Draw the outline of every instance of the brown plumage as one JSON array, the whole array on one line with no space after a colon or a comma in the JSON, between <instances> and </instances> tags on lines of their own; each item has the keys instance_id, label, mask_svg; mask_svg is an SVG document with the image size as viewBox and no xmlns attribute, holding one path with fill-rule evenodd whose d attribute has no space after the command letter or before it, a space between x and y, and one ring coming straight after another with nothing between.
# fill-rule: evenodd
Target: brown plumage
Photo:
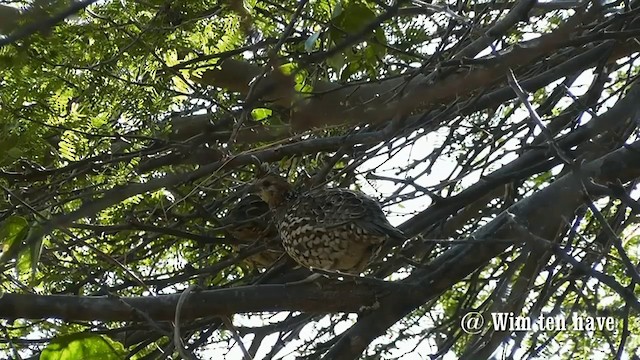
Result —
<instances>
[{"instance_id":1,"label":"brown plumage","mask_svg":"<svg viewBox=\"0 0 640 360\"><path fill-rule=\"evenodd\" d=\"M320 188L305 192L297 191L283 178L274 174L270 174L257 181L255 185L261 198L268 204L274 214L278 230L285 250L299 264L311 268L357 274L361 273L378 253L384 241L400 242L405 239L404 234L389 223L377 201L360 192L339 188Z\"/></svg>"},{"instance_id":2,"label":"brown plumage","mask_svg":"<svg viewBox=\"0 0 640 360\"><path fill-rule=\"evenodd\" d=\"M269 206L256 195L249 195L236 204L229 212L223 221L226 225L226 229L228 233L243 244L233 247L237 250L241 250L248 246L258 243L263 243L259 240L270 240L277 236L277 230L274 225L270 220L271 219ZM268 249L248 258L250 262L259 267L267 267L274 263L282 255L282 251L272 249Z\"/></svg>"}]
</instances>

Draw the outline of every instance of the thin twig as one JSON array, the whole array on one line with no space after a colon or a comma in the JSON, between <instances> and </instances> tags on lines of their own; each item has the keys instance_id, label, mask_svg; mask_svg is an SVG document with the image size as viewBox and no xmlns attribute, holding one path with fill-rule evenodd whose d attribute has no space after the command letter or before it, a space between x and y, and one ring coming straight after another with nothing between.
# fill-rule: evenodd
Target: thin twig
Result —
<instances>
[{"instance_id":1,"label":"thin twig","mask_svg":"<svg viewBox=\"0 0 640 360\"><path fill-rule=\"evenodd\" d=\"M188 298L191 292L198 287L195 285L191 285L183 291L178 300L176 307L175 315L174 320L174 332L173 337L174 345L180 355L184 359L198 359L195 355L187 351L182 342L180 331L180 321L181 313L183 306Z\"/></svg>"},{"instance_id":2,"label":"thin twig","mask_svg":"<svg viewBox=\"0 0 640 360\"><path fill-rule=\"evenodd\" d=\"M583 183L583 188L588 201L587 200L587 205L604 230L609 236L614 246L619 254L624 265L627 269L628 274L636 284L640 284L640 275L631 261L622 245L622 241L611 227L608 222L590 198L586 188Z\"/></svg>"},{"instance_id":3,"label":"thin twig","mask_svg":"<svg viewBox=\"0 0 640 360\"><path fill-rule=\"evenodd\" d=\"M519 84L512 70L509 68L508 77L508 82L510 86L514 91L520 100L525 106L529 112L531 120L540 128L547 141L558 157L567 165L571 165L575 162L563 152L555 140L550 130L546 127L528 99L528 95Z\"/></svg>"},{"instance_id":4,"label":"thin twig","mask_svg":"<svg viewBox=\"0 0 640 360\"><path fill-rule=\"evenodd\" d=\"M226 327L231 331L233 336L240 348L244 356L244 360L250 360L254 359L252 357L245 346L236 328L233 324L231 320L228 316L222 316L221 318Z\"/></svg>"}]
</instances>

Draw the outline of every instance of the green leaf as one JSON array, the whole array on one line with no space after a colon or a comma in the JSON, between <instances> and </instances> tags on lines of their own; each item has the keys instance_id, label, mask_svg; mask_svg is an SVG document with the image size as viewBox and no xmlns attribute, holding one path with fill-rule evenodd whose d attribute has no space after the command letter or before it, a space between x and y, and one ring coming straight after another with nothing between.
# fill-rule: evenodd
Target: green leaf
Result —
<instances>
[{"instance_id":1,"label":"green leaf","mask_svg":"<svg viewBox=\"0 0 640 360\"><path fill-rule=\"evenodd\" d=\"M315 43L318 39L321 33L320 31L315 31L305 42L305 50L309 53L311 53L313 51Z\"/></svg>"},{"instance_id":2,"label":"green leaf","mask_svg":"<svg viewBox=\"0 0 640 360\"><path fill-rule=\"evenodd\" d=\"M251 114L254 120L259 121L268 117L272 115L272 111L271 109L263 108L256 108L251 111Z\"/></svg>"},{"instance_id":3,"label":"green leaf","mask_svg":"<svg viewBox=\"0 0 640 360\"><path fill-rule=\"evenodd\" d=\"M331 15L331 19L334 19L341 15L343 11L342 1L338 1Z\"/></svg>"},{"instance_id":4,"label":"green leaf","mask_svg":"<svg viewBox=\"0 0 640 360\"><path fill-rule=\"evenodd\" d=\"M336 26L341 30L350 34L356 33L369 25L373 21L375 20L376 16L375 12L364 3L357 1L352 1L342 8L343 9L340 14L336 15L333 21Z\"/></svg>"},{"instance_id":5,"label":"green leaf","mask_svg":"<svg viewBox=\"0 0 640 360\"><path fill-rule=\"evenodd\" d=\"M6 134L7 129L0 129L4 132L0 136L0 165L6 165L11 163L22 155L22 151L20 148L16 147L19 142L19 138L10 134Z\"/></svg>"},{"instance_id":6,"label":"green leaf","mask_svg":"<svg viewBox=\"0 0 640 360\"><path fill-rule=\"evenodd\" d=\"M294 63L287 63L280 66L280 70L283 74L288 75L292 74L297 68L297 65Z\"/></svg>"},{"instance_id":7,"label":"green leaf","mask_svg":"<svg viewBox=\"0 0 640 360\"><path fill-rule=\"evenodd\" d=\"M65 131L62 135L61 139L58 144L59 148L60 154L65 159L73 161L77 160L76 154L77 152L77 145L80 141L76 133L69 131Z\"/></svg>"},{"instance_id":8,"label":"green leaf","mask_svg":"<svg viewBox=\"0 0 640 360\"><path fill-rule=\"evenodd\" d=\"M346 61L345 55L342 53L335 55L327 59L326 62L336 73L340 74L342 71L345 65Z\"/></svg>"},{"instance_id":9,"label":"green leaf","mask_svg":"<svg viewBox=\"0 0 640 360\"><path fill-rule=\"evenodd\" d=\"M16 266L20 274L24 273L31 272L31 281L35 282L35 276L40 257L42 252L44 235L45 235L44 229L38 222L33 222L28 228L27 236L25 238L23 242L24 245L18 250L18 260Z\"/></svg>"},{"instance_id":10,"label":"green leaf","mask_svg":"<svg viewBox=\"0 0 640 360\"><path fill-rule=\"evenodd\" d=\"M12 259L17 257L17 256L24 247L24 241L27 236L29 230L28 223L24 218L17 216L11 216L0 224L0 241L2 241L2 253L0 256L0 264L3 264Z\"/></svg>"},{"instance_id":11,"label":"green leaf","mask_svg":"<svg viewBox=\"0 0 640 360\"><path fill-rule=\"evenodd\" d=\"M82 333L62 336L55 339L44 349L40 356L40 360L94 360L119 360L124 358L125 352L123 345L104 336L92 334Z\"/></svg>"},{"instance_id":12,"label":"green leaf","mask_svg":"<svg viewBox=\"0 0 640 360\"><path fill-rule=\"evenodd\" d=\"M30 248L31 260L31 277L32 283L35 279L35 276L37 269L42 253L44 242L44 228L38 222L31 227L27 237L26 242Z\"/></svg>"}]
</instances>

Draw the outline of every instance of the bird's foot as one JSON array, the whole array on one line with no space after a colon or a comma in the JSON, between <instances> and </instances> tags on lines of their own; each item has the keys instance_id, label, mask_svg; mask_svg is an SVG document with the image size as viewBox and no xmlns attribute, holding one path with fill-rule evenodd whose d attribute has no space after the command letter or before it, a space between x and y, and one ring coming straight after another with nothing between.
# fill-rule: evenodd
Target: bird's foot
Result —
<instances>
[{"instance_id":1,"label":"bird's foot","mask_svg":"<svg viewBox=\"0 0 640 360\"><path fill-rule=\"evenodd\" d=\"M312 268L313 274L304 279L285 283L286 286L299 285L313 282L323 277L324 277L341 281L352 281L358 284L367 284L382 287L387 287L394 284L394 282L387 281L369 276L363 276L331 270L331 271L320 269Z\"/></svg>"},{"instance_id":2,"label":"bird's foot","mask_svg":"<svg viewBox=\"0 0 640 360\"><path fill-rule=\"evenodd\" d=\"M318 273L314 273L309 276L301 280L294 281L292 282L288 282L283 285L287 286L300 285L302 284L311 283L320 278L323 274Z\"/></svg>"},{"instance_id":3,"label":"bird's foot","mask_svg":"<svg viewBox=\"0 0 640 360\"><path fill-rule=\"evenodd\" d=\"M352 281L356 283L363 283L372 285L383 286L389 286L392 282L387 281L373 277L368 276L364 276L341 272L336 270L337 271L330 271L318 269L313 269L313 271L334 279L341 280L348 280Z\"/></svg>"}]
</instances>

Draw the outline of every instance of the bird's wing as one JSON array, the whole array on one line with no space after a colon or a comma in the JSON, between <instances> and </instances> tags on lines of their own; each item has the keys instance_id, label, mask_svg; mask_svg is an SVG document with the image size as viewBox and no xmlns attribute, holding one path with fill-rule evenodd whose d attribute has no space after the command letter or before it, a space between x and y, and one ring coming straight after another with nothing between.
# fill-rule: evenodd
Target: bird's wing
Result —
<instances>
[{"instance_id":1,"label":"bird's wing","mask_svg":"<svg viewBox=\"0 0 640 360\"><path fill-rule=\"evenodd\" d=\"M305 218L312 224L320 225L326 228L338 227L347 224L354 224L372 235L388 236L394 238L405 237L402 233L389 223L377 201L361 193L345 189L337 188L333 189L321 189L309 192L300 196L290 210L296 217Z\"/></svg>"}]
</instances>

